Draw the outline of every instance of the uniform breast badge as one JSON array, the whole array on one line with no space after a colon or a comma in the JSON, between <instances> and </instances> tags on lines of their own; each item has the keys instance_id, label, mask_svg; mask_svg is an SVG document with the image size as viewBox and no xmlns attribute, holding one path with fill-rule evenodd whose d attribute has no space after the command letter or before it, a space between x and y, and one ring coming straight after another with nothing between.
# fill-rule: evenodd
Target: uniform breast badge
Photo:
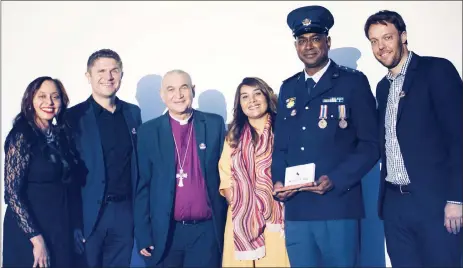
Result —
<instances>
[{"instance_id":1,"label":"uniform breast badge","mask_svg":"<svg viewBox=\"0 0 463 268\"><path fill-rule=\"evenodd\" d=\"M339 122L339 127L343 129L345 129L348 125L347 121L346 120L347 116L346 115L346 110L345 105L338 105L338 113L340 121Z\"/></svg>"},{"instance_id":2,"label":"uniform breast badge","mask_svg":"<svg viewBox=\"0 0 463 268\"><path fill-rule=\"evenodd\" d=\"M327 127L327 123L326 119L327 119L328 106L326 105L321 105L320 108L320 114L319 118L320 120L318 124L319 128L324 129Z\"/></svg>"},{"instance_id":3,"label":"uniform breast badge","mask_svg":"<svg viewBox=\"0 0 463 268\"><path fill-rule=\"evenodd\" d=\"M290 109L294 107L296 98L294 97L290 98L289 97L286 101L286 106L289 110Z\"/></svg>"}]
</instances>

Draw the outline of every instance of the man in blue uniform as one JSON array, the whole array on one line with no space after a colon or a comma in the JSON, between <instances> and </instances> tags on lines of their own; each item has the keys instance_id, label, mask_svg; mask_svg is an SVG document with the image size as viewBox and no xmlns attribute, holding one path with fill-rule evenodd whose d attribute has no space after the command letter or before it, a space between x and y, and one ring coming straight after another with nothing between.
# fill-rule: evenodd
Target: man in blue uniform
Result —
<instances>
[{"instance_id":1,"label":"man in blue uniform","mask_svg":"<svg viewBox=\"0 0 463 268\"><path fill-rule=\"evenodd\" d=\"M363 73L338 65L327 57L332 42L327 33L334 23L334 18L326 8L319 6L309 6L296 9L288 14L287 21L295 39L295 47L299 58L304 64L304 70L285 80L280 88L278 111L275 130L275 148L272 161L272 177L276 191L282 188L287 178L287 168L311 164L315 165L314 183L307 187L278 193L275 197L285 202L285 223L286 241L291 267L311 267L322 265L331 267L348 266L352 267L356 264L359 245L359 219L364 218L364 210L361 185L361 178L368 173L378 161L379 157L376 104L367 79Z\"/></svg>"},{"instance_id":2,"label":"man in blue uniform","mask_svg":"<svg viewBox=\"0 0 463 268\"><path fill-rule=\"evenodd\" d=\"M406 25L401 15L393 11L383 10L370 16L365 23L365 35L369 40L375 57L388 71L386 75L377 85L376 92L379 113L382 167L379 200L379 216L383 219L387 249L393 267L461 267L463 247L461 231L462 223L462 204L463 120L462 111L463 85L461 77L453 64L447 59L419 55L408 50L407 30Z\"/></svg>"}]
</instances>

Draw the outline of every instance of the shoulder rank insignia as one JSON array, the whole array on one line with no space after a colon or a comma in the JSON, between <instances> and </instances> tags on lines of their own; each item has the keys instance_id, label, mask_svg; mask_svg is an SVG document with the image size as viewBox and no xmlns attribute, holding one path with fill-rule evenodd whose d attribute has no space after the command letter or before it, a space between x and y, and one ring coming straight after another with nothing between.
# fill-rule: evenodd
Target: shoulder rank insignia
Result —
<instances>
[{"instance_id":1,"label":"shoulder rank insignia","mask_svg":"<svg viewBox=\"0 0 463 268\"><path fill-rule=\"evenodd\" d=\"M303 72L298 72L300 73L297 73L290 77L284 80L283 83L287 82L295 78L297 78L298 81L300 77L300 76L302 73Z\"/></svg>"},{"instance_id":2,"label":"shoulder rank insignia","mask_svg":"<svg viewBox=\"0 0 463 268\"><path fill-rule=\"evenodd\" d=\"M345 71L353 73L359 73L359 71L355 69L340 65L338 65L338 68Z\"/></svg>"}]
</instances>

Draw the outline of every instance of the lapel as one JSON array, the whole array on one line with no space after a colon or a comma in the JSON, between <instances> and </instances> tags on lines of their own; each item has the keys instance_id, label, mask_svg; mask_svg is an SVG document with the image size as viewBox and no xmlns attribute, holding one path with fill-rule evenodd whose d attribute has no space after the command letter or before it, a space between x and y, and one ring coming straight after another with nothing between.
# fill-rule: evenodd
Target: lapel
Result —
<instances>
[{"instance_id":1,"label":"lapel","mask_svg":"<svg viewBox=\"0 0 463 268\"><path fill-rule=\"evenodd\" d=\"M170 119L169 114L167 111L161 118L160 130L159 131L159 138L158 142L161 144L157 147L161 149L160 152L162 154L162 158L164 162L164 166L167 170L166 175L168 185L167 189L175 189L176 182L175 157L175 148L172 129L170 123ZM158 153L157 151L152 153ZM173 177L175 179L169 179Z\"/></svg>"},{"instance_id":2,"label":"lapel","mask_svg":"<svg viewBox=\"0 0 463 268\"><path fill-rule=\"evenodd\" d=\"M312 90L308 102L309 102L321 95L332 88L333 87L332 78L335 78L339 76L339 74L337 71L336 63L332 59L330 65L328 68L321 78ZM308 103L306 102L305 101L304 106Z\"/></svg>"},{"instance_id":3,"label":"lapel","mask_svg":"<svg viewBox=\"0 0 463 268\"><path fill-rule=\"evenodd\" d=\"M195 145L197 149L198 154L201 165L201 168L202 174L206 182L207 175L206 177L206 152L207 148L206 135L206 120L204 114L196 110L194 110L193 119L194 117L193 125L195 133L196 144ZM200 149L202 146L199 145L206 145L206 149Z\"/></svg>"},{"instance_id":4,"label":"lapel","mask_svg":"<svg viewBox=\"0 0 463 268\"><path fill-rule=\"evenodd\" d=\"M130 137L131 137L132 145L135 150L136 146L136 134L137 124L132 112L131 113L130 106L123 102L119 100L121 103L123 111L123 115L127 125Z\"/></svg>"},{"instance_id":5,"label":"lapel","mask_svg":"<svg viewBox=\"0 0 463 268\"><path fill-rule=\"evenodd\" d=\"M407 103L409 98L408 95L417 73L417 69L420 57L416 54L413 54L412 58L406 71L405 79L402 88L402 90L405 94L399 101L398 107L397 122L399 122L403 110L403 106ZM413 52L408 52L411 53Z\"/></svg>"},{"instance_id":6,"label":"lapel","mask_svg":"<svg viewBox=\"0 0 463 268\"><path fill-rule=\"evenodd\" d=\"M132 189L136 189L136 186L138 179L137 156L136 151L137 153L136 147L137 149L137 131L136 133L137 126L137 122L128 104L120 100L119 100L123 110L122 111L126 124L128 128L129 135L131 138L132 148L132 159L131 163L132 177L131 175L132 181Z\"/></svg>"},{"instance_id":7,"label":"lapel","mask_svg":"<svg viewBox=\"0 0 463 268\"><path fill-rule=\"evenodd\" d=\"M309 97L307 88L305 86L305 76L304 71L299 74L297 79L295 82L296 84L294 88L295 88L296 102L296 108L298 111L302 110L305 104L309 101Z\"/></svg>"},{"instance_id":8,"label":"lapel","mask_svg":"<svg viewBox=\"0 0 463 268\"><path fill-rule=\"evenodd\" d=\"M89 98L86 103L87 107L83 116L80 128L81 130L81 144L82 148L86 148L91 154L101 156L97 159L101 159L103 163L103 152L98 125L95 117L94 110ZM102 163L96 163L96 165L100 165ZM104 169L103 167L103 172L105 172Z\"/></svg>"},{"instance_id":9,"label":"lapel","mask_svg":"<svg viewBox=\"0 0 463 268\"><path fill-rule=\"evenodd\" d=\"M390 84L390 83L385 76L379 83L377 92L378 110L379 114L380 134L382 144L384 143L385 131L385 116L387 105L387 101L389 92Z\"/></svg>"}]
</instances>

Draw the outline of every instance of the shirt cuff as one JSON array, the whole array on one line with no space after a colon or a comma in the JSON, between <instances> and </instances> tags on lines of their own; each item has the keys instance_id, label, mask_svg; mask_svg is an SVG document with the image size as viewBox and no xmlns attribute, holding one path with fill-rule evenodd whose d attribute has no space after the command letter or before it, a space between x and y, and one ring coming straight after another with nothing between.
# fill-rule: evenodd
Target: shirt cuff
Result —
<instances>
[{"instance_id":1,"label":"shirt cuff","mask_svg":"<svg viewBox=\"0 0 463 268\"><path fill-rule=\"evenodd\" d=\"M447 201L447 203L452 204L463 205L463 202L455 201Z\"/></svg>"}]
</instances>

